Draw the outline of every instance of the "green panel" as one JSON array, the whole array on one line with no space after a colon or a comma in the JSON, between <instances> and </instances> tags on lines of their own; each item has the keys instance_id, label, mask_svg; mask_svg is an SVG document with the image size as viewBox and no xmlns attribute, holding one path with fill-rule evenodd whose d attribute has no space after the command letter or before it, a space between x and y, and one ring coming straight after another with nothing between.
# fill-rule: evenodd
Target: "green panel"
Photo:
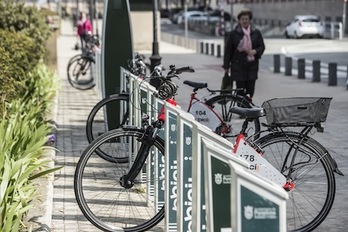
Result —
<instances>
[{"instance_id":1,"label":"green panel","mask_svg":"<svg viewBox=\"0 0 348 232\"><path fill-rule=\"evenodd\" d=\"M200 142L201 146L201 165L200 169L201 177L201 189L199 190L201 194L201 200L200 204L201 208L201 222L199 226L201 232L206 231L206 211L205 192L205 187L206 189L204 177L205 172L204 167L204 146L202 141Z\"/></svg>"},{"instance_id":2,"label":"green panel","mask_svg":"<svg viewBox=\"0 0 348 232\"><path fill-rule=\"evenodd\" d=\"M153 8L152 3L153 5L153 0L130 0L130 7L131 11L152 11Z\"/></svg>"},{"instance_id":3,"label":"green panel","mask_svg":"<svg viewBox=\"0 0 348 232\"><path fill-rule=\"evenodd\" d=\"M278 232L280 227L279 220L279 206L273 202L261 196L247 188L241 185L241 190L240 194L241 198L241 211L242 232L251 232L255 231L260 232Z\"/></svg>"},{"instance_id":4,"label":"green panel","mask_svg":"<svg viewBox=\"0 0 348 232\"><path fill-rule=\"evenodd\" d=\"M102 66L104 82L105 97L117 93L121 93L120 71L120 67L127 68L127 60L133 58L133 44L129 12L129 5L128 0L108 0L104 3L106 4L104 19L102 50ZM114 128L118 125L120 120L119 113L120 108L108 107L107 110L107 121L109 130Z\"/></svg>"},{"instance_id":5,"label":"green panel","mask_svg":"<svg viewBox=\"0 0 348 232\"><path fill-rule=\"evenodd\" d=\"M231 200L230 202L231 194L231 173L229 165L225 162L221 161L221 160L211 156L211 171L212 171L211 175L212 187L213 215L214 231L221 231L222 228L231 228Z\"/></svg>"},{"instance_id":6,"label":"green panel","mask_svg":"<svg viewBox=\"0 0 348 232\"><path fill-rule=\"evenodd\" d=\"M168 201L169 211L168 213L169 215L167 228L171 228L167 231L176 231L177 221L177 165L177 156L176 158L177 150L177 116L169 112L167 120L169 120L169 128L165 129L169 131L169 145L168 150L169 148L169 157L166 158L170 161L166 164L169 165L169 173L166 173L169 182L165 185L168 186L169 196L169 203Z\"/></svg>"},{"instance_id":7,"label":"green panel","mask_svg":"<svg viewBox=\"0 0 348 232\"><path fill-rule=\"evenodd\" d=\"M182 204L183 211L183 215L182 231L192 231L192 130L190 126L184 123L183 130L183 138L182 144L183 142L183 174L182 172L183 177L183 181L182 185L183 189L182 194L183 192L182 200L183 198L183 206Z\"/></svg>"}]
</instances>

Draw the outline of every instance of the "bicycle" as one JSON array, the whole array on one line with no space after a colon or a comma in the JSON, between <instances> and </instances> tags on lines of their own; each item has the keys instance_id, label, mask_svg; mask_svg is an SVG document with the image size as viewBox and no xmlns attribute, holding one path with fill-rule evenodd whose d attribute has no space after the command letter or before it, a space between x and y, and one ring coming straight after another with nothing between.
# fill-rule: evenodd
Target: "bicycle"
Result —
<instances>
[{"instance_id":1,"label":"bicycle","mask_svg":"<svg viewBox=\"0 0 348 232\"><path fill-rule=\"evenodd\" d=\"M95 56L95 51L99 46L99 38L96 36L86 36L86 46L83 50L81 54L76 55L70 59L67 68L67 72L68 80L71 86L77 89L82 90L92 89L95 85L94 80L93 71L91 67L95 62L94 54Z\"/></svg>"},{"instance_id":2,"label":"bicycle","mask_svg":"<svg viewBox=\"0 0 348 232\"><path fill-rule=\"evenodd\" d=\"M255 170L262 173L262 167L257 164L259 157L263 157L282 174L281 178L270 174L269 179L276 183L281 184L284 189L289 193L289 199L287 202L287 231L311 231L318 227L324 220L328 214L332 206L335 196L335 191L336 187L334 173L343 176L343 173L339 170L335 161L326 149L318 142L309 136L314 127L319 133L324 131L322 124L326 119L331 98L283 98L279 99L272 99L263 103L261 109L243 109L235 107L230 110L248 118L252 118L266 115L267 123L262 123L267 129L259 132L259 134L266 133L254 141L246 138L244 133L248 120L246 120L234 146L234 153L246 159L250 164L250 169ZM245 145L252 149L240 151ZM299 131L289 130L287 128L299 128Z\"/></svg>"},{"instance_id":3,"label":"bicycle","mask_svg":"<svg viewBox=\"0 0 348 232\"><path fill-rule=\"evenodd\" d=\"M158 135L162 127L164 120L163 114L159 114L159 118L146 128L139 128L127 126L104 133L90 144L82 154L76 168L74 183L75 196L81 210L88 220L97 227L106 231L117 229L124 231L145 231L157 225L164 218L164 204L154 208L160 200L154 195L148 198L146 186L150 183L157 183L153 186L161 186L165 173L154 173L152 169L147 172L147 179L143 178L143 169L149 167L146 161L155 163L164 158L164 140ZM283 118L284 121L269 121L269 124L263 124L267 128L257 134L267 133L255 140L247 134L248 123L265 115L263 108L250 108L232 107L229 111L243 116L244 120L242 128L234 146L234 153L246 159L250 164L250 169L262 173L272 172L269 178L284 188L289 194L291 199L287 202L293 206L288 208L287 217L288 231L311 231L320 225L330 211L335 195L335 180L334 173L343 175L339 170L336 163L327 150L318 142L309 136L310 131L315 128L322 132L320 121L325 121L329 105L325 99L326 114L317 121L308 120L303 122L291 121ZM100 157L95 151L101 147L108 147L111 155L113 150L119 155L134 157L134 162L126 164L117 162L110 162ZM290 127L304 127L300 132L284 130ZM294 107L307 109L307 104L301 104ZM108 208L96 204L98 201L107 204ZM248 149L247 153L239 151L244 147ZM114 197L118 197L122 195L123 199L108 199ZM264 104L265 111L272 112ZM311 119L313 112L306 116ZM177 104L172 99L171 104ZM130 206L136 205L135 209ZM323 107L317 111L321 112Z\"/></svg>"},{"instance_id":4,"label":"bicycle","mask_svg":"<svg viewBox=\"0 0 348 232\"><path fill-rule=\"evenodd\" d=\"M138 128L126 125L121 128L112 130L105 133L100 136L91 143L82 155L76 167L74 182L74 189L77 202L81 210L87 219L97 227L103 230L108 231L122 230L127 231L145 231L151 228L162 220L164 216L164 205L158 207L160 209L154 209L154 203L155 199L149 199L144 188L148 182L138 176L143 168L146 159L149 154L153 155L153 162L156 162L155 157L163 158L164 152L164 141L158 135L164 123L163 113L160 113L157 120L145 128ZM167 99L175 104L171 97L176 93L176 87L168 79L162 78L162 86L166 86L167 81L172 92L158 92L158 96L163 100ZM112 211L121 213L127 218L127 222L118 222L118 219L113 217L107 218L104 211L115 204L119 203L120 208ZM142 155L137 155L132 166L131 162L123 163L118 162L120 156L118 154L123 153L122 157L128 157L129 151L137 151L138 147ZM138 212L129 216L128 211L131 207L120 201L124 201L132 197L137 198L136 207ZM192 72L193 70L189 67L178 69L173 68L166 77L171 78L183 72ZM109 155L116 149L120 151L116 156L108 155L109 159L101 157L98 150L107 150ZM106 196L115 196L115 194L122 197L122 199L115 200L100 199ZM99 200L109 207L99 206L90 201L89 197L93 198L96 204ZM101 195L97 198L94 197L95 190L102 190ZM95 182L91 185L87 183L89 178L93 178ZM109 175L123 175L118 177L114 176L116 179L111 180ZM113 224L120 223L123 225L117 226L109 225L108 222ZM152 181L156 181L156 175L152 175ZM115 157L113 162L110 162L113 157ZM96 170L103 167L103 170ZM131 172L127 171L130 167ZM139 141L143 141L140 145ZM129 172L129 176L125 174ZM122 194L123 190L126 194ZM93 209L93 205L97 207Z\"/></svg>"},{"instance_id":5,"label":"bicycle","mask_svg":"<svg viewBox=\"0 0 348 232\"><path fill-rule=\"evenodd\" d=\"M216 133L226 138L233 138L239 133L235 129L240 127L243 120L241 120L239 115L235 115L229 111L230 108L236 105L247 108L251 108L255 106L247 98L237 94L238 89L226 90L213 90L209 89L207 83L203 83L188 81L184 81L183 83L194 88L190 96L189 105L187 111L193 115L196 120L207 126ZM126 106L125 102L129 101L129 97L127 93L122 93L106 97L95 105L88 116L86 123L86 135L89 143L91 143L95 138L109 130L114 129L123 125L128 122L128 108L119 106ZM105 127L104 114L107 108L112 109L124 109L120 111L120 123L116 123L115 128L109 128ZM260 130L260 123L258 119L255 119L252 127L249 127L249 134L253 130L253 135ZM206 89L209 93L209 97L200 99L196 98L197 92L202 89Z\"/></svg>"}]
</instances>

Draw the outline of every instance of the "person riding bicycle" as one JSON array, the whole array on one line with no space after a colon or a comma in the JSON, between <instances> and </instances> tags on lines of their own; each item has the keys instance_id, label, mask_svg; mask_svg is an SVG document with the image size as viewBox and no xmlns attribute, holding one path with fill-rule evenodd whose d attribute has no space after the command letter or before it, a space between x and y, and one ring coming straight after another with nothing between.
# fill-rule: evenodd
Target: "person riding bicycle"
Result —
<instances>
[{"instance_id":1,"label":"person riding bicycle","mask_svg":"<svg viewBox=\"0 0 348 232\"><path fill-rule=\"evenodd\" d=\"M77 23L77 35L80 39L81 47L82 52L86 46L87 39L92 35L92 26L90 20L89 20L84 12L80 12L79 19Z\"/></svg>"}]
</instances>

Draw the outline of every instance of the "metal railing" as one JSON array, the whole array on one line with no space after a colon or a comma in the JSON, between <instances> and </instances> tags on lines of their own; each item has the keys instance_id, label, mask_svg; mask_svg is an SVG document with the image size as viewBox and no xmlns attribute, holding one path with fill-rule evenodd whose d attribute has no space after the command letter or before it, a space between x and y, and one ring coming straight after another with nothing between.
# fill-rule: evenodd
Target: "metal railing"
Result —
<instances>
[{"instance_id":1,"label":"metal railing","mask_svg":"<svg viewBox=\"0 0 348 232\"><path fill-rule=\"evenodd\" d=\"M343 29L343 24L340 22L323 22L324 26L324 38L335 39L335 38L342 39L343 39L344 34Z\"/></svg>"},{"instance_id":2,"label":"metal railing","mask_svg":"<svg viewBox=\"0 0 348 232\"><path fill-rule=\"evenodd\" d=\"M129 76L130 102L130 118L134 118L133 123L138 126L143 113L149 113L154 120L156 116L153 109L153 105L160 109L164 104L166 117L163 136L165 143L165 157L157 162L148 161L148 172L161 175L156 182L147 187L152 191L146 191L157 196L159 200L155 202L157 210L165 204L165 231L240 231L247 226L258 227L258 223L265 220L253 217L253 210L261 206L247 198L253 199L257 198L259 202L264 201L274 218L268 221L268 225L275 225L268 228L275 228L267 231L286 231L286 205L287 193L280 187L261 177L250 172L248 163L232 153L233 144L214 133L208 128L196 121L193 116L180 108L159 100L154 97L156 90L146 82L139 79L122 68ZM150 108L144 105L151 104ZM148 175L144 174L143 179Z\"/></svg>"}]
</instances>

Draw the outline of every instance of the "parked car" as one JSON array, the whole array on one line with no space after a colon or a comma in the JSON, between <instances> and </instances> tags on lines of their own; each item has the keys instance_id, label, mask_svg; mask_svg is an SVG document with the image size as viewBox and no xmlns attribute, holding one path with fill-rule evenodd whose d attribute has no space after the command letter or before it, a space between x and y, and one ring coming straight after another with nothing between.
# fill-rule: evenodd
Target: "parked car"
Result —
<instances>
[{"instance_id":1,"label":"parked car","mask_svg":"<svg viewBox=\"0 0 348 232\"><path fill-rule=\"evenodd\" d=\"M286 26L285 31L285 35L287 38L294 37L292 38L311 37L317 37L322 38L324 35L324 25L319 16L311 15L298 15Z\"/></svg>"},{"instance_id":2,"label":"parked car","mask_svg":"<svg viewBox=\"0 0 348 232\"><path fill-rule=\"evenodd\" d=\"M172 23L177 24L178 17L183 14L184 10L185 9L179 8L173 8L175 9L170 9L169 12L170 12L170 16L169 17L172 22ZM196 8L193 8L191 7L186 10L188 11L200 11Z\"/></svg>"},{"instance_id":3,"label":"parked car","mask_svg":"<svg viewBox=\"0 0 348 232\"><path fill-rule=\"evenodd\" d=\"M197 17L206 15L206 13L202 11L189 11L185 12L183 11L182 13L178 15L177 22L177 24L183 24L185 22L185 18L189 19L189 18L193 17Z\"/></svg>"}]
</instances>

